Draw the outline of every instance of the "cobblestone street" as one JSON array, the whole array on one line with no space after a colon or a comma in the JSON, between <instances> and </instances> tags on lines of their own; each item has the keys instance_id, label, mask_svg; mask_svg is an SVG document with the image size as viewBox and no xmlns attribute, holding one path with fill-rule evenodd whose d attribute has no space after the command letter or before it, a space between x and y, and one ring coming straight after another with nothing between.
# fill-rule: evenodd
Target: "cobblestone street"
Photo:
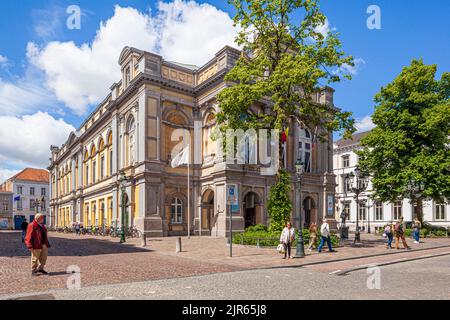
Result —
<instances>
[{"instance_id":1,"label":"cobblestone street","mask_svg":"<svg viewBox=\"0 0 450 320\"><path fill-rule=\"evenodd\" d=\"M335 273L370 264L401 263L405 260L413 260L426 258L430 256L441 256L450 254L450 239L445 238L435 239L427 238L419 245L411 243L413 250L386 250L383 238L365 234L363 244L355 247L348 245L337 249L337 253L326 253L308 252L304 259L283 260L274 248L259 248L247 246L233 245L233 258L228 257L229 249L224 238L194 237L182 239L182 253L175 253L175 237L148 239L146 248L140 248L140 239L129 239L126 244L120 244L118 238L86 236L77 237L73 234L50 233L51 246L46 269L51 272L50 276L30 277L30 260L28 251L21 247L19 232L0 232L0 296L24 292L27 293L65 288L69 276L66 272L68 267L74 265L80 268L81 276L81 284L83 288L93 286L180 278L258 269L281 269L296 267L316 273Z\"/></svg>"}]
</instances>

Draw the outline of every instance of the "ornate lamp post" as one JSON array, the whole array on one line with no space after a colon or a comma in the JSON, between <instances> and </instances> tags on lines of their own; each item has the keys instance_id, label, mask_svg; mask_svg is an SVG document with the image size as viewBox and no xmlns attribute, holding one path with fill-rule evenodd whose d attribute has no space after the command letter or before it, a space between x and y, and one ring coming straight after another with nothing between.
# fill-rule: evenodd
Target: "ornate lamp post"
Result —
<instances>
[{"instance_id":1,"label":"ornate lamp post","mask_svg":"<svg viewBox=\"0 0 450 320\"><path fill-rule=\"evenodd\" d=\"M356 218L356 227L354 243L360 243L361 241L360 237L359 218L359 195L366 190L368 183L368 177L364 175L357 166L354 171L350 173L345 176L345 185L347 186L349 182L350 187L350 191L355 194L356 203L357 207ZM345 188L346 197L347 195L347 187ZM354 184L356 181L356 187Z\"/></svg>"},{"instance_id":2,"label":"ornate lamp post","mask_svg":"<svg viewBox=\"0 0 450 320\"><path fill-rule=\"evenodd\" d=\"M124 243L126 242L125 231L125 218L127 202L126 188L125 184L128 180L128 179L125 175L124 171L120 171L120 176L118 180L120 188L121 194L121 228L120 239L120 243Z\"/></svg>"},{"instance_id":3,"label":"ornate lamp post","mask_svg":"<svg viewBox=\"0 0 450 320\"><path fill-rule=\"evenodd\" d=\"M298 229L299 235L296 248L296 258L301 258L305 257L304 246L303 234L302 217L301 213L302 207L301 181L302 175L304 171L304 166L303 162L299 159L298 159L295 164L297 176L299 195L299 199L298 204L299 202L298 219Z\"/></svg>"}]
</instances>

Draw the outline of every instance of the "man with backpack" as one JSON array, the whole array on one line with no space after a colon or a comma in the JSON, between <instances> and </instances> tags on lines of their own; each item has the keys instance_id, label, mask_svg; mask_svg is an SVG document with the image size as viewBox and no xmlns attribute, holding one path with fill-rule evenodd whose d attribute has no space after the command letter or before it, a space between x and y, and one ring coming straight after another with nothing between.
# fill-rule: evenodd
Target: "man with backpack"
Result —
<instances>
[{"instance_id":1,"label":"man with backpack","mask_svg":"<svg viewBox=\"0 0 450 320\"><path fill-rule=\"evenodd\" d=\"M410 248L407 244L405 238L405 225L403 217L400 217L400 220L396 222L395 226L394 227L394 232L396 239L396 249L399 249L399 240L401 239L404 248L409 250Z\"/></svg>"}]
</instances>

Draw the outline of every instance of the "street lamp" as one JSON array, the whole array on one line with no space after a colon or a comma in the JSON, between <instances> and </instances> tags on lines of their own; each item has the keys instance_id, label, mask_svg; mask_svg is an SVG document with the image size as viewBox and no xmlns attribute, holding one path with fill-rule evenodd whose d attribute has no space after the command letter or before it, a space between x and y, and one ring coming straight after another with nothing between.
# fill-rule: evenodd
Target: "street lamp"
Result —
<instances>
[{"instance_id":1,"label":"street lamp","mask_svg":"<svg viewBox=\"0 0 450 320\"><path fill-rule=\"evenodd\" d=\"M299 159L298 159L295 164L295 165L297 176L299 195L299 199L298 222L298 229L299 235L296 248L296 258L301 258L305 257L304 246L302 220L301 209L302 211L302 202L301 185L301 181L302 175L304 171L304 166L303 162Z\"/></svg>"},{"instance_id":2,"label":"street lamp","mask_svg":"<svg viewBox=\"0 0 450 320\"><path fill-rule=\"evenodd\" d=\"M356 227L354 243L360 243L361 241L360 237L359 222L359 195L366 190L367 187L368 177L362 173L358 166L354 171L350 173L345 176L345 192L347 195L347 185L351 184L350 185L349 190L355 194L356 203L357 207L356 218ZM356 186L353 185L356 181Z\"/></svg>"},{"instance_id":3,"label":"street lamp","mask_svg":"<svg viewBox=\"0 0 450 320\"><path fill-rule=\"evenodd\" d=\"M125 184L128 180L128 179L125 175L125 171L120 171L120 176L118 180L121 192L121 224L120 243L124 243L126 242L125 233L125 220L127 196L126 193L126 188Z\"/></svg>"}]
</instances>

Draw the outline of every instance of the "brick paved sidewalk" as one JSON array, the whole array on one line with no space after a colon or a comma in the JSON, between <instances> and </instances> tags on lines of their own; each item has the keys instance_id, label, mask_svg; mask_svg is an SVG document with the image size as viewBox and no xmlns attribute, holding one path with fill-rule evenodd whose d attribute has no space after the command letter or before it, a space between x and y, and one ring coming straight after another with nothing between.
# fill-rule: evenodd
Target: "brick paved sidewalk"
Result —
<instances>
[{"instance_id":1,"label":"brick paved sidewalk","mask_svg":"<svg viewBox=\"0 0 450 320\"><path fill-rule=\"evenodd\" d=\"M343 266L350 266L349 259L367 255L381 255L382 260L398 258L409 255L426 255L429 250L417 251L419 249L430 249L442 246L449 246L443 250L450 250L450 239L425 239L418 246L409 241L414 250L407 252L403 250L387 250L381 238L363 235L364 246L337 248L337 253L327 253L307 252L306 258L285 260L272 248L259 248L247 246L233 245L233 258L228 257L229 249L226 239L220 238L200 237L182 238L182 253L175 253L175 237L151 238L147 240L147 247L140 248L140 239L129 239L126 244L120 244L118 238L83 236L78 237L73 234L49 233L52 246L50 250L47 270L53 274L49 276L30 277L29 252L25 249L21 249L20 232L0 232L0 295L21 292L42 291L52 288L65 288L68 276L66 270L69 265L76 265L81 268L82 286L184 277L215 273L264 268L303 266L307 265L319 271L329 269L314 264L334 261L345 260Z\"/></svg>"},{"instance_id":2,"label":"brick paved sidewalk","mask_svg":"<svg viewBox=\"0 0 450 320\"><path fill-rule=\"evenodd\" d=\"M258 248L254 246L245 246L233 244L233 257L229 259L229 247L225 238L202 237L182 237L182 252L175 253L176 237L152 238L147 239L147 249L162 255L183 258L209 263L217 264L235 267L241 269L249 269L298 266L320 264L326 262L354 259L358 257L367 256L376 256L393 255L391 259L396 259L415 252L415 255L422 254L426 254L427 250L423 249L431 249L446 246L443 250L450 250L450 238L429 238L421 239L421 244L414 244L411 239L407 239L408 244L411 246L412 250L408 251L403 249L400 243L400 250L392 249L385 249L385 238L371 234L361 234L363 244L354 246L348 241L345 246L336 248L337 252L333 253L326 252L326 249L320 254L315 250L311 252L306 251L306 257L302 259L291 259L285 260L281 258L284 256L276 252L275 248ZM127 243L134 246L140 247L140 239L128 239ZM118 242L118 238L103 238ZM63 235L67 237L75 237L72 235ZM293 248L293 255L295 252L295 248Z\"/></svg>"}]
</instances>

